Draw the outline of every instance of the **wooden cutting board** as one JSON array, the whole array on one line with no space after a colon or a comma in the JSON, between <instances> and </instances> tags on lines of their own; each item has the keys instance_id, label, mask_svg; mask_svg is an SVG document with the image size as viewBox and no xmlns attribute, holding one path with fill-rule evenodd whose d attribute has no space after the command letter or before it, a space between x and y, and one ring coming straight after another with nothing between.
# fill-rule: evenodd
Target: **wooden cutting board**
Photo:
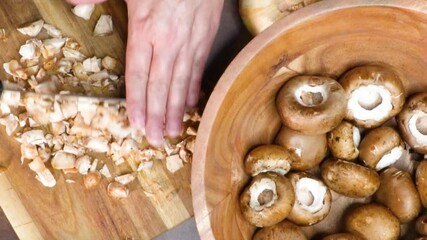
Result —
<instances>
[{"instance_id":1,"label":"wooden cutting board","mask_svg":"<svg viewBox=\"0 0 427 240\"><path fill-rule=\"evenodd\" d=\"M190 185L190 164L185 164L184 168L172 175L166 168L164 162L156 161L150 173L139 173L137 180L130 185L131 195L125 200L113 200L107 196L106 188L109 183L105 179L95 190L89 191L84 188L81 178L74 184L65 183L64 176L57 172L54 174L59 184L50 190L37 182L34 175L26 165L21 165L19 143L7 136L1 126L0 135L0 165L8 166L7 172L0 175L0 205L20 239L149 239L175 226L193 215ZM18 59L19 46L29 38L17 32L15 28L37 20L42 19L62 30L64 34L77 40L83 47L82 52L89 56L112 56L124 62L127 25L126 7L123 0L112 0L98 6L90 21L86 21L71 14L71 6L61 0L2 0L0 6L0 28L6 29L9 38L0 44L0 65L13 59ZM107 37L93 37L92 32L98 18L103 13L112 15L114 24L114 34ZM6 76L1 68L0 77L3 80Z\"/></svg>"}]
</instances>

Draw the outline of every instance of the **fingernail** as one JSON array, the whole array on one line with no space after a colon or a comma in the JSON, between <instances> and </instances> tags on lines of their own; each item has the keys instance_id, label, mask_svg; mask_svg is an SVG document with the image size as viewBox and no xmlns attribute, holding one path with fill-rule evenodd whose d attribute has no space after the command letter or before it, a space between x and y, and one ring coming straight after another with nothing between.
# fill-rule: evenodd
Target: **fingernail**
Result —
<instances>
[{"instance_id":1,"label":"fingernail","mask_svg":"<svg viewBox=\"0 0 427 240\"><path fill-rule=\"evenodd\" d=\"M168 124L167 130L168 136L172 137L176 137L180 136L182 128L182 124L180 123L175 122Z\"/></svg>"},{"instance_id":2,"label":"fingernail","mask_svg":"<svg viewBox=\"0 0 427 240\"><path fill-rule=\"evenodd\" d=\"M163 145L164 140L163 138L163 134L157 131L150 131L152 132L147 132L147 140L150 145L154 147L162 147Z\"/></svg>"}]
</instances>

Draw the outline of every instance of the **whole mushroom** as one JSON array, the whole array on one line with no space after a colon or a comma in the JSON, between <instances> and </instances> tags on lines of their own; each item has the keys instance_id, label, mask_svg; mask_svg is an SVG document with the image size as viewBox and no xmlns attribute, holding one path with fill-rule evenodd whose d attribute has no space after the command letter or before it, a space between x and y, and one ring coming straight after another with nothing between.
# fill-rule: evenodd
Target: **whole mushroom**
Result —
<instances>
[{"instance_id":1,"label":"whole mushroom","mask_svg":"<svg viewBox=\"0 0 427 240\"><path fill-rule=\"evenodd\" d=\"M348 233L338 233L330 235L329 235L321 239L324 240L363 240L362 238L358 237L355 235Z\"/></svg>"},{"instance_id":2,"label":"whole mushroom","mask_svg":"<svg viewBox=\"0 0 427 240\"><path fill-rule=\"evenodd\" d=\"M330 211L332 199L331 192L323 182L315 177L303 172L289 174L288 176L295 190L296 199L292 210L287 219L301 226L309 226L318 223L326 217Z\"/></svg>"},{"instance_id":3,"label":"whole mushroom","mask_svg":"<svg viewBox=\"0 0 427 240\"><path fill-rule=\"evenodd\" d=\"M424 214L417 218L416 223L416 229L417 233L421 235L422 236L426 236L427 238L427 214Z\"/></svg>"},{"instance_id":4,"label":"whole mushroom","mask_svg":"<svg viewBox=\"0 0 427 240\"><path fill-rule=\"evenodd\" d=\"M240 197L240 206L244 216L250 223L258 227L266 227L274 225L285 219L291 211L295 200L295 194L291 182L286 177L270 172L259 174L253 178L247 187L243 191Z\"/></svg>"},{"instance_id":5,"label":"whole mushroom","mask_svg":"<svg viewBox=\"0 0 427 240\"><path fill-rule=\"evenodd\" d=\"M333 79L327 77L313 76L307 76L303 75L294 77L288 80L279 91L276 100L276 105L283 124L292 129L308 135L317 135L329 132L340 124L344 117L347 109L347 96L341 85Z\"/></svg>"},{"instance_id":6,"label":"whole mushroom","mask_svg":"<svg viewBox=\"0 0 427 240\"><path fill-rule=\"evenodd\" d=\"M360 153L359 158L368 166L378 171L382 169L391 165L401 158L405 152L404 143L401 139L397 131L390 127L382 126L371 131L364 137L360 145L359 150Z\"/></svg>"},{"instance_id":7,"label":"whole mushroom","mask_svg":"<svg viewBox=\"0 0 427 240\"><path fill-rule=\"evenodd\" d=\"M254 35L256 35L263 31L277 21L285 16L289 15L292 12L310 4L320 1L321 0L266 0L262 1L252 0L240 0L240 14L244 23L250 32Z\"/></svg>"},{"instance_id":8,"label":"whole mushroom","mask_svg":"<svg viewBox=\"0 0 427 240\"><path fill-rule=\"evenodd\" d=\"M424 160L420 162L416 170L416 177L415 175L416 181L416 185L422 204L426 209L427 207L427 160Z\"/></svg>"},{"instance_id":9,"label":"whole mushroom","mask_svg":"<svg viewBox=\"0 0 427 240\"><path fill-rule=\"evenodd\" d=\"M397 121L400 132L402 137L408 144L412 148L416 151L422 154L427 154L427 93L421 93L413 96L409 98L402 110L397 117Z\"/></svg>"},{"instance_id":10,"label":"whole mushroom","mask_svg":"<svg viewBox=\"0 0 427 240\"><path fill-rule=\"evenodd\" d=\"M379 204L373 203L364 204L353 209L346 214L344 222L346 231L347 231L359 237L364 239L375 240L395 240L399 239L400 233L400 224L398 219L393 214L390 210L383 206Z\"/></svg>"},{"instance_id":11,"label":"whole mushroom","mask_svg":"<svg viewBox=\"0 0 427 240\"><path fill-rule=\"evenodd\" d=\"M320 163L325 157L327 153L327 145L326 134L312 135L306 135L299 132L286 127L287 126L282 126L282 127L275 139L275 143L284 147L293 152L297 156L290 165L292 170L302 171L311 169L320 164Z\"/></svg>"},{"instance_id":12,"label":"whole mushroom","mask_svg":"<svg viewBox=\"0 0 427 240\"><path fill-rule=\"evenodd\" d=\"M291 222L285 220L273 226L272 226L259 229L255 234L252 239L253 240L307 240L307 238L299 227Z\"/></svg>"},{"instance_id":13,"label":"whole mushroom","mask_svg":"<svg viewBox=\"0 0 427 240\"><path fill-rule=\"evenodd\" d=\"M381 66L361 66L353 69L344 74L339 81L349 97L347 105L347 110L346 119L361 128L373 128L381 125L398 114L401 110L404 104L405 98L405 91L401 79L398 74L389 68Z\"/></svg>"},{"instance_id":14,"label":"whole mushroom","mask_svg":"<svg viewBox=\"0 0 427 240\"><path fill-rule=\"evenodd\" d=\"M281 146L275 145L262 145L257 147L249 152L245 159L245 169L246 173L252 176L256 176L260 173L267 172L273 172L277 173L281 175L285 175L291 168L291 162L295 161L295 157L293 153L285 148Z\"/></svg>"},{"instance_id":15,"label":"whole mushroom","mask_svg":"<svg viewBox=\"0 0 427 240\"><path fill-rule=\"evenodd\" d=\"M359 129L355 126L347 121L343 121L343 122L330 132L327 134L328 140L328 145L331 152L334 157L341 159L350 161L356 159L359 154L359 149L358 149L360 142L361 137Z\"/></svg>"},{"instance_id":16,"label":"whole mushroom","mask_svg":"<svg viewBox=\"0 0 427 240\"><path fill-rule=\"evenodd\" d=\"M321 175L324 182L330 189L336 192L349 197L355 198L359 198L368 197L372 195L376 192L380 185L380 179L378 174L375 170L359 165L355 163L338 159L328 159L322 163L321 168Z\"/></svg>"},{"instance_id":17,"label":"whole mushroom","mask_svg":"<svg viewBox=\"0 0 427 240\"><path fill-rule=\"evenodd\" d=\"M376 201L377 202L382 204L390 209L394 215L398 218L401 223L408 223L415 219L419 214L422 207L420 198L415 185L409 173L392 167L385 170L380 174L381 183L379 188L374 196Z\"/></svg>"}]
</instances>

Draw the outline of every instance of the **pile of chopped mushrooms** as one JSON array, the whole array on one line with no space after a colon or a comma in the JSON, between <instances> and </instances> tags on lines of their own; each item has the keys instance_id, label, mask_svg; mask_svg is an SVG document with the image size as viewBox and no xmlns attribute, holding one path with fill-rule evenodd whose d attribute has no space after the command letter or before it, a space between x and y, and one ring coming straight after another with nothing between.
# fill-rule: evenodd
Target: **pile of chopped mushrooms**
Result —
<instances>
[{"instance_id":1,"label":"pile of chopped mushrooms","mask_svg":"<svg viewBox=\"0 0 427 240\"><path fill-rule=\"evenodd\" d=\"M129 125L124 100L107 98L123 96L124 83L122 64L112 57L107 56L102 58L85 56L80 50L80 44L74 40L67 37L55 27L40 20L16 30L30 38L19 49L20 59L14 59L2 65L9 77L7 85L21 91L40 93L43 95L6 91L0 98L0 124L5 126L6 133L21 144L21 163L28 166L34 173L35 178L46 187L53 187L57 184L58 172L62 172L67 183L75 183L75 176L82 175L84 184L87 189L94 189L104 177L109 183L108 192L112 198L126 198L129 193L128 185L137 177L137 173L142 171L149 172L155 161L163 161L170 172L174 173L192 160L195 138L200 117L197 111L186 113L183 120L184 128L179 138L165 140L164 148L151 148L147 143L143 132L133 129ZM94 31L94 36L105 36L111 34L113 29L111 16L102 15L96 25ZM89 21L96 5L77 5L72 11L77 16ZM106 98L81 98L65 97L70 94L104 97ZM0 29L0 40L8 41L5 29ZM0 173L7 169L0 167Z\"/></svg>"}]
</instances>

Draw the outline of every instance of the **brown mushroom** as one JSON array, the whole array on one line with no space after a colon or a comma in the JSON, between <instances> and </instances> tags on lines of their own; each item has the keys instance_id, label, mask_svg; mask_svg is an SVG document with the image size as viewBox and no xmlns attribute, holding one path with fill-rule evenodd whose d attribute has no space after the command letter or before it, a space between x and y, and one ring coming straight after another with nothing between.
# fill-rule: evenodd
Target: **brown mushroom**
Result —
<instances>
[{"instance_id":1,"label":"brown mushroom","mask_svg":"<svg viewBox=\"0 0 427 240\"><path fill-rule=\"evenodd\" d=\"M305 236L303 231L296 225L286 220L283 221L273 226L272 226L259 229L255 234L252 239L253 240L307 240L307 237Z\"/></svg>"},{"instance_id":2,"label":"brown mushroom","mask_svg":"<svg viewBox=\"0 0 427 240\"><path fill-rule=\"evenodd\" d=\"M409 98L406 103L402 110L397 117L397 121L400 133L402 137L408 144L412 148L416 151L422 154L427 154L427 93L419 93Z\"/></svg>"},{"instance_id":3,"label":"brown mushroom","mask_svg":"<svg viewBox=\"0 0 427 240\"><path fill-rule=\"evenodd\" d=\"M310 4L320 1L321 0L268 0L264 1L252 0L240 0L240 14L244 23L250 32L254 35L256 35L260 33L277 21L290 13Z\"/></svg>"},{"instance_id":4,"label":"brown mushroom","mask_svg":"<svg viewBox=\"0 0 427 240\"><path fill-rule=\"evenodd\" d=\"M285 175L291 168L291 164L296 157L292 152L281 146L275 145L262 145L257 147L249 152L245 159L245 169L246 173L252 176L256 176L260 173L267 172L273 172L277 173L281 175Z\"/></svg>"},{"instance_id":5,"label":"brown mushroom","mask_svg":"<svg viewBox=\"0 0 427 240\"><path fill-rule=\"evenodd\" d=\"M302 171L310 169L320 164L320 163L325 157L327 153L327 147L326 134L314 135L305 135L286 127L287 126L282 126L282 127L275 139L275 143L284 147L294 152L297 156L291 164L291 169L294 170Z\"/></svg>"},{"instance_id":6,"label":"brown mushroom","mask_svg":"<svg viewBox=\"0 0 427 240\"><path fill-rule=\"evenodd\" d=\"M417 217L421 210L421 201L418 193L414 183L409 173L404 171L399 170L395 168L388 168L380 174L381 183L379 188L375 194L375 198L376 202L380 203L389 208L392 212L399 220L402 223L409 223Z\"/></svg>"},{"instance_id":7,"label":"brown mushroom","mask_svg":"<svg viewBox=\"0 0 427 240\"><path fill-rule=\"evenodd\" d=\"M356 126L364 128L373 128L381 125L399 113L403 106L405 99L405 91L400 77L392 70L388 68L380 66L361 66L353 69L344 74L339 81L346 92L349 96L347 107L346 119L354 123Z\"/></svg>"},{"instance_id":8,"label":"brown mushroom","mask_svg":"<svg viewBox=\"0 0 427 240\"><path fill-rule=\"evenodd\" d=\"M400 235L400 224L398 219L393 214L390 210L383 206L379 204L373 203L364 204L355 208L348 212L345 218L344 222L346 231L351 233L364 239L375 240L397 240Z\"/></svg>"},{"instance_id":9,"label":"brown mushroom","mask_svg":"<svg viewBox=\"0 0 427 240\"><path fill-rule=\"evenodd\" d=\"M0 174L4 173L7 169L6 167L0 166Z\"/></svg>"},{"instance_id":10,"label":"brown mushroom","mask_svg":"<svg viewBox=\"0 0 427 240\"><path fill-rule=\"evenodd\" d=\"M270 172L259 174L253 178L249 185L245 188L240 197L240 206L244 216L250 223L258 227L266 227L271 226L280 222L288 216L292 209L295 199L295 194L291 182L286 177Z\"/></svg>"},{"instance_id":11,"label":"brown mushroom","mask_svg":"<svg viewBox=\"0 0 427 240\"><path fill-rule=\"evenodd\" d=\"M372 169L359 165L355 163L338 159L330 159L323 162L321 166L321 175L324 182L329 188L336 192L349 197L356 198L361 198L370 196L374 194L379 187L380 183L380 179L378 173Z\"/></svg>"},{"instance_id":12,"label":"brown mushroom","mask_svg":"<svg viewBox=\"0 0 427 240\"><path fill-rule=\"evenodd\" d=\"M422 204L426 209L427 207L427 160L424 160L420 162L416 170L416 185Z\"/></svg>"},{"instance_id":13,"label":"brown mushroom","mask_svg":"<svg viewBox=\"0 0 427 240\"><path fill-rule=\"evenodd\" d=\"M392 127L382 126L371 131L364 137L360 145L359 150L360 153L359 158L368 166L378 171L393 164L402 157L405 151L404 144L399 135Z\"/></svg>"},{"instance_id":14,"label":"brown mushroom","mask_svg":"<svg viewBox=\"0 0 427 240\"><path fill-rule=\"evenodd\" d=\"M315 177L303 172L289 174L288 176L295 190L296 199L291 212L288 216L287 219L301 226L307 226L315 224L324 219L328 214L330 210L332 201L331 192L323 182Z\"/></svg>"},{"instance_id":15,"label":"brown mushroom","mask_svg":"<svg viewBox=\"0 0 427 240\"><path fill-rule=\"evenodd\" d=\"M427 237L427 214L424 214L417 218L416 223L416 229L417 233L423 236Z\"/></svg>"},{"instance_id":16,"label":"brown mushroom","mask_svg":"<svg viewBox=\"0 0 427 240\"><path fill-rule=\"evenodd\" d=\"M350 161L355 159L359 156L359 151L358 149L361 137L359 129L355 126L348 122L344 121L330 132L328 134L328 145L331 152L334 157L341 159Z\"/></svg>"},{"instance_id":17,"label":"brown mushroom","mask_svg":"<svg viewBox=\"0 0 427 240\"><path fill-rule=\"evenodd\" d=\"M338 233L330 235L329 235L321 239L324 240L363 240L362 238L358 237L355 235L348 233Z\"/></svg>"},{"instance_id":18,"label":"brown mushroom","mask_svg":"<svg viewBox=\"0 0 427 240\"><path fill-rule=\"evenodd\" d=\"M328 132L338 126L343 119L345 115L347 104L347 96L342 87L338 82L333 79L327 77L311 76L298 76L292 78L285 83L279 92L276 99L276 105L280 116L284 125L292 129L308 135L316 135Z\"/></svg>"}]
</instances>

